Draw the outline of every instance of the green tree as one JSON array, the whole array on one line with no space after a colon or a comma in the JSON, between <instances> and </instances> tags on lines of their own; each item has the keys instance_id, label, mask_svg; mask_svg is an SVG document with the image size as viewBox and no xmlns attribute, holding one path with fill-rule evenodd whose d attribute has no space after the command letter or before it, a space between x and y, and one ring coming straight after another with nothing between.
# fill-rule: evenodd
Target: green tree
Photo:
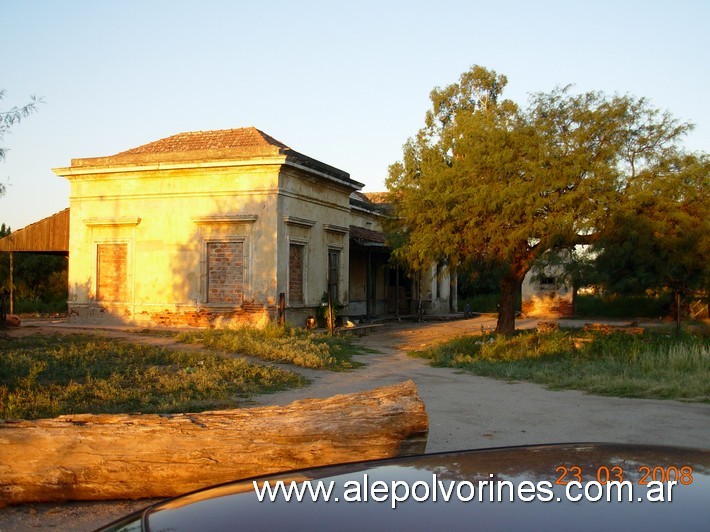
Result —
<instances>
[{"instance_id":1,"label":"green tree","mask_svg":"<svg viewBox=\"0 0 710 532\"><path fill-rule=\"evenodd\" d=\"M67 260L64 256L27 253L15 253L15 276L16 296L18 300L39 301L47 303L57 299L66 299L67 286L66 282Z\"/></svg>"},{"instance_id":2,"label":"green tree","mask_svg":"<svg viewBox=\"0 0 710 532\"><path fill-rule=\"evenodd\" d=\"M684 155L659 162L650 172L643 172L629 183L618 207L612 214L599 239L592 248L594 280L612 293L637 293L652 289L669 289L675 292L678 302L683 294L707 290L710 285L710 186L710 158L705 155Z\"/></svg>"},{"instance_id":3,"label":"green tree","mask_svg":"<svg viewBox=\"0 0 710 532\"><path fill-rule=\"evenodd\" d=\"M431 91L432 108L427 113L424 127L404 145L402 160L390 166L387 185L392 194L402 245L396 251L396 255L421 271L432 261L444 260L454 267L472 259L504 271L500 282L501 296L497 332L509 334L515 330L515 304L524 277L536 260L553 251L596 240L632 182L641 176L652 184L664 178L658 171L666 161L680 154L679 141L691 126L651 107L647 100L624 96L609 97L599 92L572 94L569 87L532 95L526 109L502 97L507 78L477 65L462 74L458 83Z\"/></svg>"},{"instance_id":4,"label":"green tree","mask_svg":"<svg viewBox=\"0 0 710 532\"><path fill-rule=\"evenodd\" d=\"M65 256L27 253L14 253L13 284L14 294L17 301L31 302L36 306L50 303L55 305L59 302L65 302L67 298L67 270L68 262ZM10 268L9 253L0 252L0 291L10 292ZM0 228L0 238L11 234L11 228L2 222Z\"/></svg>"}]
</instances>

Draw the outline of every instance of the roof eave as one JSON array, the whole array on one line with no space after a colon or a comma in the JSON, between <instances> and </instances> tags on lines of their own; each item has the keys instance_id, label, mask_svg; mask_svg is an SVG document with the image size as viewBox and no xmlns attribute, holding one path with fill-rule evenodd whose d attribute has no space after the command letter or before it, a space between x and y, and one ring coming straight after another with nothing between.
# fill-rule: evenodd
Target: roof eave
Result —
<instances>
[{"instance_id":1,"label":"roof eave","mask_svg":"<svg viewBox=\"0 0 710 532\"><path fill-rule=\"evenodd\" d=\"M219 153L192 153L190 158L182 160L178 157L154 157L138 156L104 157L80 159L72 159L71 167L61 167L52 169L55 174L70 180L76 177L104 174L166 170L173 170L264 165L289 165L354 190L362 189L365 185L351 179L348 173L292 150L279 150L279 154L265 154L255 157L224 157Z\"/></svg>"},{"instance_id":2,"label":"roof eave","mask_svg":"<svg viewBox=\"0 0 710 532\"><path fill-rule=\"evenodd\" d=\"M286 157L281 155L269 157L236 159L201 160L172 162L165 161L153 162L132 162L105 164L85 165L73 165L69 167L61 167L52 169L56 175L70 179L76 177L103 174L152 171L159 170L174 170L204 168L233 167L263 165L282 165L286 163Z\"/></svg>"},{"instance_id":3,"label":"roof eave","mask_svg":"<svg viewBox=\"0 0 710 532\"><path fill-rule=\"evenodd\" d=\"M346 187L354 191L363 188L364 184L351 179L348 173L316 160L298 153L291 151L286 159L285 164L316 175Z\"/></svg>"}]
</instances>

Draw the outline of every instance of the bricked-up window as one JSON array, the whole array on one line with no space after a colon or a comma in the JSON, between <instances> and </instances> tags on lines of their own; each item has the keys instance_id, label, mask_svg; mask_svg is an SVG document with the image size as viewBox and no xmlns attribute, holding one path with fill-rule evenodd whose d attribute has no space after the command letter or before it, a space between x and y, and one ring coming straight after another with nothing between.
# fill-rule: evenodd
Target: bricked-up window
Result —
<instances>
[{"instance_id":1,"label":"bricked-up window","mask_svg":"<svg viewBox=\"0 0 710 532\"><path fill-rule=\"evenodd\" d=\"M109 244L97 244L97 278L96 295L98 300L105 301L128 301L127 248L127 244L123 243L113 243Z\"/></svg>"},{"instance_id":2,"label":"bricked-up window","mask_svg":"<svg viewBox=\"0 0 710 532\"><path fill-rule=\"evenodd\" d=\"M244 295L244 242L208 242L207 247L207 303L242 304Z\"/></svg>"},{"instance_id":3,"label":"bricked-up window","mask_svg":"<svg viewBox=\"0 0 710 532\"><path fill-rule=\"evenodd\" d=\"M338 294L339 278L339 272L340 252L337 250L329 250L328 255L328 288L331 299L334 302L338 301L339 293Z\"/></svg>"},{"instance_id":4,"label":"bricked-up window","mask_svg":"<svg viewBox=\"0 0 710 532\"><path fill-rule=\"evenodd\" d=\"M304 303L303 288L303 275L304 245L290 244L289 251L289 303Z\"/></svg>"}]
</instances>

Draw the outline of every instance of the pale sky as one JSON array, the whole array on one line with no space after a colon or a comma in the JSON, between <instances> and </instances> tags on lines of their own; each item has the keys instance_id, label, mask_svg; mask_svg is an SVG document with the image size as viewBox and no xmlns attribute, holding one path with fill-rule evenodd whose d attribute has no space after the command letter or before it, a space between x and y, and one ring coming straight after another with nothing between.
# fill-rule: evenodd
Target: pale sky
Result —
<instances>
[{"instance_id":1,"label":"pale sky","mask_svg":"<svg viewBox=\"0 0 710 532\"><path fill-rule=\"evenodd\" d=\"M16 230L68 206L69 185L50 168L69 166L72 158L110 155L180 132L254 126L304 154L346 171L372 191L383 190L388 166L400 158L403 143L423 125L430 89L456 82L461 73L477 63L509 77L505 96L524 105L528 94L572 83L578 91L594 90L648 97L654 105L697 127L685 140L689 150L707 151L710 141L709 69L710 37L710 1L458 1L300 1L61 0L0 0L0 88L7 90L0 111L24 104L33 93L45 99L39 110L5 136L6 162L0 162L0 180L8 187L0 203L0 220Z\"/></svg>"}]
</instances>

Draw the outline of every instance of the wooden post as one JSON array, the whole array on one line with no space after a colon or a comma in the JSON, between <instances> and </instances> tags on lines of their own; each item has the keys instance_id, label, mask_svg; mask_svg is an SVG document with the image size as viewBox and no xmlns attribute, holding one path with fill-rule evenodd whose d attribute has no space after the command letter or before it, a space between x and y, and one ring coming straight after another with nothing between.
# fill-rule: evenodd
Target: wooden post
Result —
<instances>
[{"instance_id":1,"label":"wooden post","mask_svg":"<svg viewBox=\"0 0 710 532\"><path fill-rule=\"evenodd\" d=\"M279 294L279 300L278 321L280 326L284 326L285 324L285 292L284 294L283 292Z\"/></svg>"},{"instance_id":2,"label":"wooden post","mask_svg":"<svg viewBox=\"0 0 710 532\"><path fill-rule=\"evenodd\" d=\"M676 290L676 337L679 338L681 330L681 295L680 290Z\"/></svg>"},{"instance_id":3,"label":"wooden post","mask_svg":"<svg viewBox=\"0 0 710 532\"><path fill-rule=\"evenodd\" d=\"M9 288L10 292L9 297L9 314L14 314L14 281L13 277L14 259L14 254L11 250L9 253L9 284L10 284Z\"/></svg>"}]
</instances>

